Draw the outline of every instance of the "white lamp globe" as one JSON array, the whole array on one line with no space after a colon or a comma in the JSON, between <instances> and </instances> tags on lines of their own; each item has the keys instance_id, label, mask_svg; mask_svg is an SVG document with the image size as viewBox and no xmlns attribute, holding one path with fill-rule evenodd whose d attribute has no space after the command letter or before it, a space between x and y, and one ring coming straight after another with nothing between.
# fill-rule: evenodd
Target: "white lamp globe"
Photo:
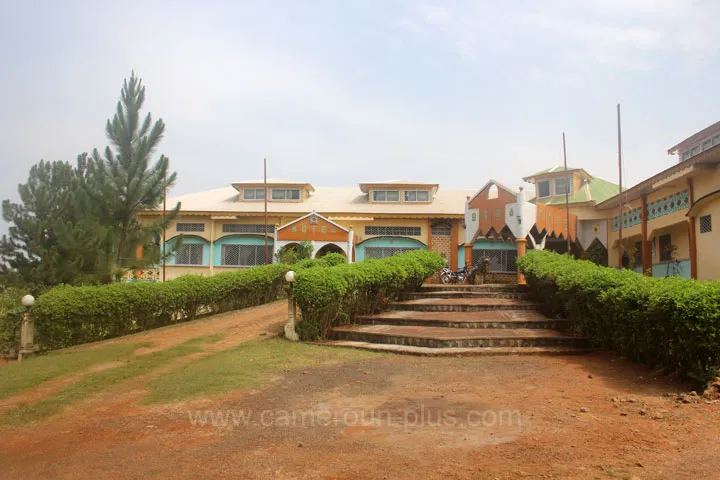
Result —
<instances>
[{"instance_id":1,"label":"white lamp globe","mask_svg":"<svg viewBox=\"0 0 720 480\"><path fill-rule=\"evenodd\" d=\"M285 280L288 282L294 282L295 278L295 272L293 271L288 271L285 275Z\"/></svg>"},{"instance_id":2,"label":"white lamp globe","mask_svg":"<svg viewBox=\"0 0 720 480\"><path fill-rule=\"evenodd\" d=\"M28 294L24 296L23 296L21 301L24 307L31 307L34 303L35 299L32 295Z\"/></svg>"}]
</instances>

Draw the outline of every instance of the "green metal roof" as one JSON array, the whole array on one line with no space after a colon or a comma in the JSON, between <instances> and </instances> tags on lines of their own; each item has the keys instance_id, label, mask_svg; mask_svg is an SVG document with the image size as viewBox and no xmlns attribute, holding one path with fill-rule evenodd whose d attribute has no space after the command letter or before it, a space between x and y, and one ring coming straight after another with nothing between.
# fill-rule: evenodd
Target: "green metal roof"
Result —
<instances>
[{"instance_id":1,"label":"green metal roof","mask_svg":"<svg viewBox=\"0 0 720 480\"><path fill-rule=\"evenodd\" d=\"M563 172L565 167L558 165L552 167L535 173L531 175L526 176L525 178L531 178L539 176L550 173ZM568 171L579 170L581 169L573 167L568 166L567 169Z\"/></svg>"},{"instance_id":2,"label":"green metal roof","mask_svg":"<svg viewBox=\"0 0 720 480\"><path fill-rule=\"evenodd\" d=\"M596 177L587 182L587 188L583 187L569 196L569 203L583 203L591 201L599 203L608 199L619 193L618 185ZM565 203L565 195L553 196L555 197L538 198L537 202L547 205L556 205Z\"/></svg>"}]
</instances>

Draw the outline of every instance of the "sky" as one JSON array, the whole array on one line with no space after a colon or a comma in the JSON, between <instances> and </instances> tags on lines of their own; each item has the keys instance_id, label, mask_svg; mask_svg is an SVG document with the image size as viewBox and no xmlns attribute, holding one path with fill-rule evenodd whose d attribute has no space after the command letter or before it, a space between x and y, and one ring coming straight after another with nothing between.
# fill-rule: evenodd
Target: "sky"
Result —
<instances>
[{"instance_id":1,"label":"sky","mask_svg":"<svg viewBox=\"0 0 720 480\"><path fill-rule=\"evenodd\" d=\"M134 69L146 85L146 111L166 122L166 135L157 152L168 156L179 179L170 194L183 194L227 186L230 182L262 178L262 158L268 159L268 176L311 182L315 186L354 186L361 182L402 179L439 183L441 188L481 188L491 177L515 189L523 176L562 163L562 132L566 132L568 164L614 182L618 178L616 104L621 103L625 184L632 185L678 162L666 150L695 132L719 120L720 3L715 0L573 0L435 1L407 0L125 1L121 2L0 0L0 97L0 198L17 199L17 184L26 181L30 166L42 159L74 161L79 153L105 148L104 123L113 115L123 81Z\"/></svg>"}]
</instances>

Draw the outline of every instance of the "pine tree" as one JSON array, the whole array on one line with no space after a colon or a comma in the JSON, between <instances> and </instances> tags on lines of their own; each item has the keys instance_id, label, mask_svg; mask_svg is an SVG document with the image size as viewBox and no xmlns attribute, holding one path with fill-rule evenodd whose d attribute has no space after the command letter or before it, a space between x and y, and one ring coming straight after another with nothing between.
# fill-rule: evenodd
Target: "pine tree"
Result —
<instances>
[{"instance_id":1,"label":"pine tree","mask_svg":"<svg viewBox=\"0 0 720 480\"><path fill-rule=\"evenodd\" d=\"M85 193L83 187L86 171L86 154L78 157L77 168L64 161L47 162L41 161L30 169L27 183L19 185L20 204L6 200L2 204L3 218L10 223L9 233L0 239L0 271L9 277L24 283L51 285L60 284L99 283L111 281L113 248L111 232L101 224L99 213Z\"/></svg>"},{"instance_id":2,"label":"pine tree","mask_svg":"<svg viewBox=\"0 0 720 480\"><path fill-rule=\"evenodd\" d=\"M163 137L165 126L161 118L153 123L149 112L141 123L139 115L145 100L145 87L133 71L129 80L125 80L113 119L106 122L106 133L111 145L106 148L102 157L96 148L88 164L88 191L100 207L108 225L113 228L117 243L115 263L118 268L140 268L146 264L159 262L157 242L160 233L179 211L179 203L170 211L164 221L139 222L136 211L158 208L162 201L164 178L168 187L175 183L176 173L169 173L169 160L162 154L154 165L150 164L152 155ZM142 259L135 259L137 245L143 245L145 254Z\"/></svg>"}]
</instances>

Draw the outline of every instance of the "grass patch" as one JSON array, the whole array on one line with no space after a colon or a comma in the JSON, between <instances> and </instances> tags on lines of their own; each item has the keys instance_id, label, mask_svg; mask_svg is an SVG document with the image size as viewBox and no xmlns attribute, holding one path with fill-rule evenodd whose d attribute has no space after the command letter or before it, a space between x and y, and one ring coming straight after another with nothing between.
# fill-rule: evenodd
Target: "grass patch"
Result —
<instances>
[{"instance_id":1,"label":"grass patch","mask_svg":"<svg viewBox=\"0 0 720 480\"><path fill-rule=\"evenodd\" d=\"M126 359L139 348L149 346L151 342L123 344L113 344L92 349L74 350L63 350L29 358L0 367L0 399L9 397L27 389L37 386L46 381L68 374L78 372L98 364Z\"/></svg>"},{"instance_id":2,"label":"grass patch","mask_svg":"<svg viewBox=\"0 0 720 480\"><path fill-rule=\"evenodd\" d=\"M204 337L195 338L165 350L131 358L123 365L83 377L73 384L57 393L30 405L20 405L0 415L0 425L15 425L35 422L55 414L74 402L88 397L93 394L114 389L122 382L148 373L176 358L203 351L201 344L214 343L222 338L223 334L214 334Z\"/></svg>"},{"instance_id":3,"label":"grass patch","mask_svg":"<svg viewBox=\"0 0 720 480\"><path fill-rule=\"evenodd\" d=\"M248 342L231 349L198 360L151 381L148 385L150 392L142 403L167 403L205 395L215 395L235 390L244 390L267 384L273 374L289 371L309 366L324 365L349 361L359 361L380 356L385 354L357 350L325 347L276 339Z\"/></svg>"}]
</instances>

